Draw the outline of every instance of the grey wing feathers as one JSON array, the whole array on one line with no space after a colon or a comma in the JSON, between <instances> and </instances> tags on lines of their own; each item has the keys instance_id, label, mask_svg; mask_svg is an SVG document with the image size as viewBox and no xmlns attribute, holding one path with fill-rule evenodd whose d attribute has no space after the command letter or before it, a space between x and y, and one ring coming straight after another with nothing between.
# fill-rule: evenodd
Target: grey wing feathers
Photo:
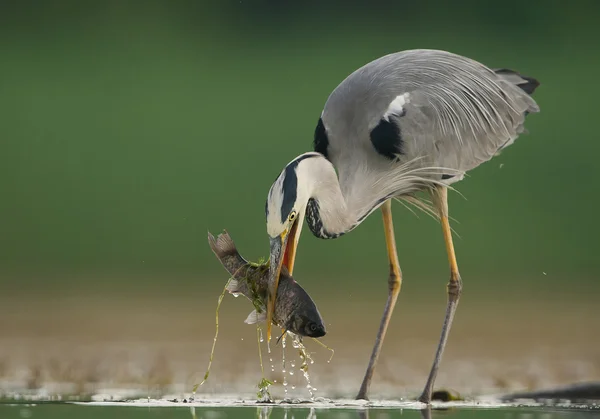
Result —
<instances>
[{"instance_id":1,"label":"grey wing feathers","mask_svg":"<svg viewBox=\"0 0 600 419\"><path fill-rule=\"evenodd\" d=\"M490 159L500 150L513 142L524 130L523 126L526 114L540 111L537 105L527 91L536 88L538 83L533 79L524 77L515 72L502 69L496 72L473 60L446 52L421 50L412 52L395 63L397 67L395 85L403 85L401 93L409 93L405 116L395 118L403 133L404 141L408 141L409 157L428 156L431 165L467 171ZM390 83L384 78L383 84Z\"/></svg>"},{"instance_id":2,"label":"grey wing feathers","mask_svg":"<svg viewBox=\"0 0 600 419\"><path fill-rule=\"evenodd\" d=\"M350 207L371 209L374 202L381 202L388 197L411 193L435 183L449 184L462 179L464 173L491 159L501 150L512 143L524 129L524 122L527 114L540 111L530 94L539 84L536 80L507 69L494 70L474 60L444 51L422 49L405 51L388 55L375 60L356 70L337 86L328 98L322 113L321 142L328 158L337 169L342 190ZM394 143L398 152L393 160L387 159L385 144L373 143L371 135L382 120L392 123L398 128L387 140Z\"/></svg>"}]
</instances>

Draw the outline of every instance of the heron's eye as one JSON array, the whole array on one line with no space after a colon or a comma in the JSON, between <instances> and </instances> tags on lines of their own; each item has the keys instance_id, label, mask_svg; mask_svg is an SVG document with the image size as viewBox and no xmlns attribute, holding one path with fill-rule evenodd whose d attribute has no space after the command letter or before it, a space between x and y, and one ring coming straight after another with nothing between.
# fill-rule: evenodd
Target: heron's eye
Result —
<instances>
[{"instance_id":1,"label":"heron's eye","mask_svg":"<svg viewBox=\"0 0 600 419\"><path fill-rule=\"evenodd\" d=\"M297 215L296 211L292 211L289 216L288 219L291 222L295 220L297 216Z\"/></svg>"}]
</instances>

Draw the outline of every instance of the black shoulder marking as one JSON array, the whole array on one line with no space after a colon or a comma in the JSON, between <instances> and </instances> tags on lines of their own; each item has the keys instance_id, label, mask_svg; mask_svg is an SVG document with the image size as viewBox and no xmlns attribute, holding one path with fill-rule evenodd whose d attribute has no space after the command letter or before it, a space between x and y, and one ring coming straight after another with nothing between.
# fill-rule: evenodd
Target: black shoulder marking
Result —
<instances>
[{"instance_id":1,"label":"black shoulder marking","mask_svg":"<svg viewBox=\"0 0 600 419\"><path fill-rule=\"evenodd\" d=\"M370 136L371 142L377 152L388 159L393 160L397 158L397 154L403 154L403 141L400 128L398 124L392 120L389 121L383 118L382 118L377 126L371 131Z\"/></svg>"},{"instance_id":2,"label":"black shoulder marking","mask_svg":"<svg viewBox=\"0 0 600 419\"><path fill-rule=\"evenodd\" d=\"M537 79L527 76L521 74L513 70L502 68L500 69L494 69L493 71L497 74L515 74L525 80L527 82L518 84L516 85L529 95L533 94L537 87L539 87L540 83Z\"/></svg>"},{"instance_id":3,"label":"black shoulder marking","mask_svg":"<svg viewBox=\"0 0 600 419\"><path fill-rule=\"evenodd\" d=\"M451 178L455 176L455 175L442 174L441 178L443 179L441 180L446 180Z\"/></svg>"},{"instance_id":4,"label":"black shoulder marking","mask_svg":"<svg viewBox=\"0 0 600 419\"><path fill-rule=\"evenodd\" d=\"M314 151L320 153L328 159L328 151L329 141L328 137L322 118L319 118L319 120L315 130L314 137L313 145Z\"/></svg>"}]
</instances>

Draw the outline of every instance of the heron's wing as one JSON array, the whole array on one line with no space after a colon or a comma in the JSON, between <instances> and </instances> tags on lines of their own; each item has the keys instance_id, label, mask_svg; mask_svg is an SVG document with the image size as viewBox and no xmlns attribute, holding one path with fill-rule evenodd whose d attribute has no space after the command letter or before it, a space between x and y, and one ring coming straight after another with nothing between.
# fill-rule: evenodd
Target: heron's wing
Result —
<instances>
[{"instance_id":1,"label":"heron's wing","mask_svg":"<svg viewBox=\"0 0 600 419\"><path fill-rule=\"evenodd\" d=\"M511 144L524 130L525 117L529 113L538 112L539 108L527 91L535 88L538 82L529 78L524 78L514 71L502 70L499 74L482 66L474 69L455 70L453 75L430 77L438 80L423 84L409 93L404 108L403 115L392 115L392 120L398 125L404 144L404 160L427 155L430 165L455 169L465 172L490 159L505 147ZM425 70L424 80L428 76Z\"/></svg>"},{"instance_id":2,"label":"heron's wing","mask_svg":"<svg viewBox=\"0 0 600 419\"><path fill-rule=\"evenodd\" d=\"M491 159L500 150L513 142L524 129L523 125L527 114L540 111L530 93L538 85L536 81L509 70L493 70L474 60L444 51L426 50L411 50L382 57L358 69L345 79L330 95L321 116L318 146L325 151L338 172L341 187L349 207L371 208L389 197L412 193L438 183L446 185L462 178L464 173Z\"/></svg>"},{"instance_id":3,"label":"heron's wing","mask_svg":"<svg viewBox=\"0 0 600 419\"><path fill-rule=\"evenodd\" d=\"M499 150L508 145L524 130L523 125L526 114L539 111L537 104L529 94L537 85L536 81L509 70L501 69L495 71L474 60L444 51L426 50L411 50L383 57L370 63L353 73L332 92L324 109L323 118L329 137L331 158L339 167L346 161L356 162L347 155L363 149L367 158L378 153L390 158L390 150L398 150L401 163L425 155L428 160L421 163L467 171L492 158ZM374 144L373 133L379 128L386 134ZM388 126L390 121L399 129Z\"/></svg>"}]
</instances>

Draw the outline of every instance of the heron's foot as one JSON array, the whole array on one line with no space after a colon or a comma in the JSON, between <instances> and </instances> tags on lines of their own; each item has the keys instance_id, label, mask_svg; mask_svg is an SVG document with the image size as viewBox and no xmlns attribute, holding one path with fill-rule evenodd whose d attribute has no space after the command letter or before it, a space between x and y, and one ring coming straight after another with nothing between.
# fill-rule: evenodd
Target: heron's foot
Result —
<instances>
[{"instance_id":1,"label":"heron's foot","mask_svg":"<svg viewBox=\"0 0 600 419\"><path fill-rule=\"evenodd\" d=\"M368 389L364 389L362 387L359 391L358 395L356 396L356 400L362 400L369 401L367 394L368 393Z\"/></svg>"},{"instance_id":2,"label":"heron's foot","mask_svg":"<svg viewBox=\"0 0 600 419\"><path fill-rule=\"evenodd\" d=\"M429 405L431 402L431 394L430 392L426 392L424 391L419 397L417 400L420 402L424 403Z\"/></svg>"}]
</instances>

